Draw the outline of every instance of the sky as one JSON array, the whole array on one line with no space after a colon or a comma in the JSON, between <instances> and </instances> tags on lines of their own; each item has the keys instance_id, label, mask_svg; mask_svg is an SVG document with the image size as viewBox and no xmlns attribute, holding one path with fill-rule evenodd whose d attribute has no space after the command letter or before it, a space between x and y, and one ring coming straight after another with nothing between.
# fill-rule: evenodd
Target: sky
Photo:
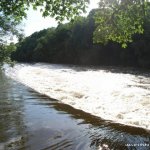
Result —
<instances>
[{"instance_id":1,"label":"sky","mask_svg":"<svg viewBox=\"0 0 150 150\"><path fill-rule=\"evenodd\" d=\"M38 11L31 10L33 9L31 7L27 13L27 19L23 21L24 27L24 32L25 36L28 36L37 31L51 27L56 27L57 25L57 23L54 18L48 17L45 18L43 17L42 16L40 12L41 11L36 10ZM88 13L91 9L99 7L98 6L98 4L96 4L100 1L98 0L90 0L90 4L88 9L87 10Z\"/></svg>"}]
</instances>

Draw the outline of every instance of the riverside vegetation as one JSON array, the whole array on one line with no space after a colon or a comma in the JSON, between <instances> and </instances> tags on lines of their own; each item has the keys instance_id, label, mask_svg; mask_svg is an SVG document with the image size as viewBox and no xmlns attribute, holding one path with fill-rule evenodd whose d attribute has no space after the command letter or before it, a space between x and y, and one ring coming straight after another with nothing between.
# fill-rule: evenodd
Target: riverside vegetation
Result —
<instances>
[{"instance_id":1,"label":"riverside vegetation","mask_svg":"<svg viewBox=\"0 0 150 150\"><path fill-rule=\"evenodd\" d=\"M149 44L149 40L150 8L150 4L149 0L99 0L99 9L91 11L87 18L79 17L80 13L85 12L89 2L89 0L76 0L78 1L70 0L42 0L30 1L12 0L8 1L2 0L0 3L0 35L1 33L0 42L0 63L9 62L11 53L16 49L11 42L12 51L7 50L10 46L6 42L8 38L14 35L18 37L19 41L17 45L17 49L16 53L13 53L12 58L16 60L34 62L41 61L55 63L89 64L104 65L118 65L142 67L149 68L150 64L149 55L150 57ZM58 28L52 28L35 33L29 37L23 39L22 31L19 26L23 18L26 18L26 13L30 6L32 6L35 10L42 7L41 13L44 17L49 16L54 17L59 23ZM72 22L65 24L59 24L66 18ZM102 43L99 46L98 43Z\"/></svg>"},{"instance_id":2,"label":"riverside vegetation","mask_svg":"<svg viewBox=\"0 0 150 150\"><path fill-rule=\"evenodd\" d=\"M127 48L124 48L116 42L109 41L107 44L93 44L93 33L97 26L94 20L95 13L99 10L97 9L91 11L87 17L78 17L74 22L70 22L65 24L59 24L55 29L54 27L42 30L34 33L30 36L23 39L23 40L16 44L17 49L12 55L12 59L23 62L41 62L70 64L89 65L104 65L125 66L129 66L149 68L150 66L150 24L149 17L150 19L150 14L148 15L144 25L145 29L144 34L135 34L133 37L133 42L128 44Z\"/></svg>"}]
</instances>

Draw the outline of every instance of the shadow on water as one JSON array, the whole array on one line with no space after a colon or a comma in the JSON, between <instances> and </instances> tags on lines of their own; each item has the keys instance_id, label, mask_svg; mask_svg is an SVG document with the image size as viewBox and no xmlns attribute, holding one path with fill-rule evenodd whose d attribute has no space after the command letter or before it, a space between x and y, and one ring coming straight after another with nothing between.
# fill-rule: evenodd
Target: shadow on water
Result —
<instances>
[{"instance_id":1,"label":"shadow on water","mask_svg":"<svg viewBox=\"0 0 150 150\"><path fill-rule=\"evenodd\" d=\"M92 131L91 133L89 130L89 136L91 141L90 146L91 148L94 144L94 146L99 146L103 147L105 144L109 146L109 149L130 149L130 148L131 147L126 147L126 144L144 144L144 143L148 146L150 142L150 131L142 128L125 125L117 123L113 123L112 121L107 121L100 118L92 115L81 110L75 109L72 107L68 105L61 103L57 102L57 100L53 100L53 102L45 104L56 109L61 114L69 114L69 117L73 118L81 121L77 124L80 125L89 125L88 129ZM136 148L138 147L133 145L131 149L140 149L140 148L141 147ZM149 147L147 148L143 147L145 148L141 148L142 149L148 149ZM43 95L44 99L45 98L47 97ZM52 100L53 99L48 99L48 101Z\"/></svg>"},{"instance_id":2,"label":"shadow on water","mask_svg":"<svg viewBox=\"0 0 150 150\"><path fill-rule=\"evenodd\" d=\"M0 150L8 149L12 149L12 146L8 144L11 143L17 145L20 143L23 147L24 144L24 140L22 136L20 136L25 134L25 125L23 119L23 102L21 99L20 95L17 94L17 90L20 90L13 88L18 84L10 80L3 75L0 70ZM19 143L14 143L14 141L17 141L20 140ZM4 146L7 145L7 147Z\"/></svg>"},{"instance_id":3,"label":"shadow on water","mask_svg":"<svg viewBox=\"0 0 150 150\"><path fill-rule=\"evenodd\" d=\"M69 149L76 150L107 150L111 149L118 150L131 150L135 149L140 150L146 150L150 149L150 131L140 128L128 126L116 123L112 123L111 121L106 121L77 109L75 109L70 106L63 104L56 100L51 99L44 95L40 95L31 89L16 82L5 77L4 75L0 74L0 150L20 150L71 150Z\"/></svg>"}]
</instances>

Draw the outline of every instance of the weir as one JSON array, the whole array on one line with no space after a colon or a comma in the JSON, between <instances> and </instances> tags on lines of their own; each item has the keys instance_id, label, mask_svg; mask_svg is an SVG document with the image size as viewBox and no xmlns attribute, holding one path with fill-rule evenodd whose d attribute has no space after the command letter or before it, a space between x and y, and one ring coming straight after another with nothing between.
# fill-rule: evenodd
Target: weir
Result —
<instances>
[{"instance_id":1,"label":"weir","mask_svg":"<svg viewBox=\"0 0 150 150\"><path fill-rule=\"evenodd\" d=\"M106 120L111 120L111 121L128 125L140 127L150 130L150 72L135 71L128 69L127 70L119 68L100 68L69 66L65 65L47 64L38 63L33 65L31 64L16 64L13 68L5 67L5 71L8 76L28 86L38 92L46 95L52 98L56 99L77 109L79 109L92 114L93 115L100 117Z\"/></svg>"}]
</instances>

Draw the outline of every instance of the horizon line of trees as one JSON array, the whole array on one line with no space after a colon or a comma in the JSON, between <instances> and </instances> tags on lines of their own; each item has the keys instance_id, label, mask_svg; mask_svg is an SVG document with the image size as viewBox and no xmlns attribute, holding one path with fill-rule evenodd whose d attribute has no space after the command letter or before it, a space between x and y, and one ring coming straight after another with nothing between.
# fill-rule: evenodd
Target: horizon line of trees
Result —
<instances>
[{"instance_id":1,"label":"horizon line of trees","mask_svg":"<svg viewBox=\"0 0 150 150\"><path fill-rule=\"evenodd\" d=\"M144 26L144 34L135 34L133 37L133 42L129 44L127 48L122 48L120 44L110 41L105 44L93 44L93 34L97 26L95 23L94 18L97 9L93 9L87 17L78 17L74 22L70 22L65 24L59 24L55 29L54 27L42 30L34 33L30 36L25 38L16 44L17 49L12 54L12 59L17 61L24 62L41 62L70 64L87 65L105 65L126 66L130 66L139 67L150 68L150 20L150 13L147 17Z\"/></svg>"}]
</instances>

